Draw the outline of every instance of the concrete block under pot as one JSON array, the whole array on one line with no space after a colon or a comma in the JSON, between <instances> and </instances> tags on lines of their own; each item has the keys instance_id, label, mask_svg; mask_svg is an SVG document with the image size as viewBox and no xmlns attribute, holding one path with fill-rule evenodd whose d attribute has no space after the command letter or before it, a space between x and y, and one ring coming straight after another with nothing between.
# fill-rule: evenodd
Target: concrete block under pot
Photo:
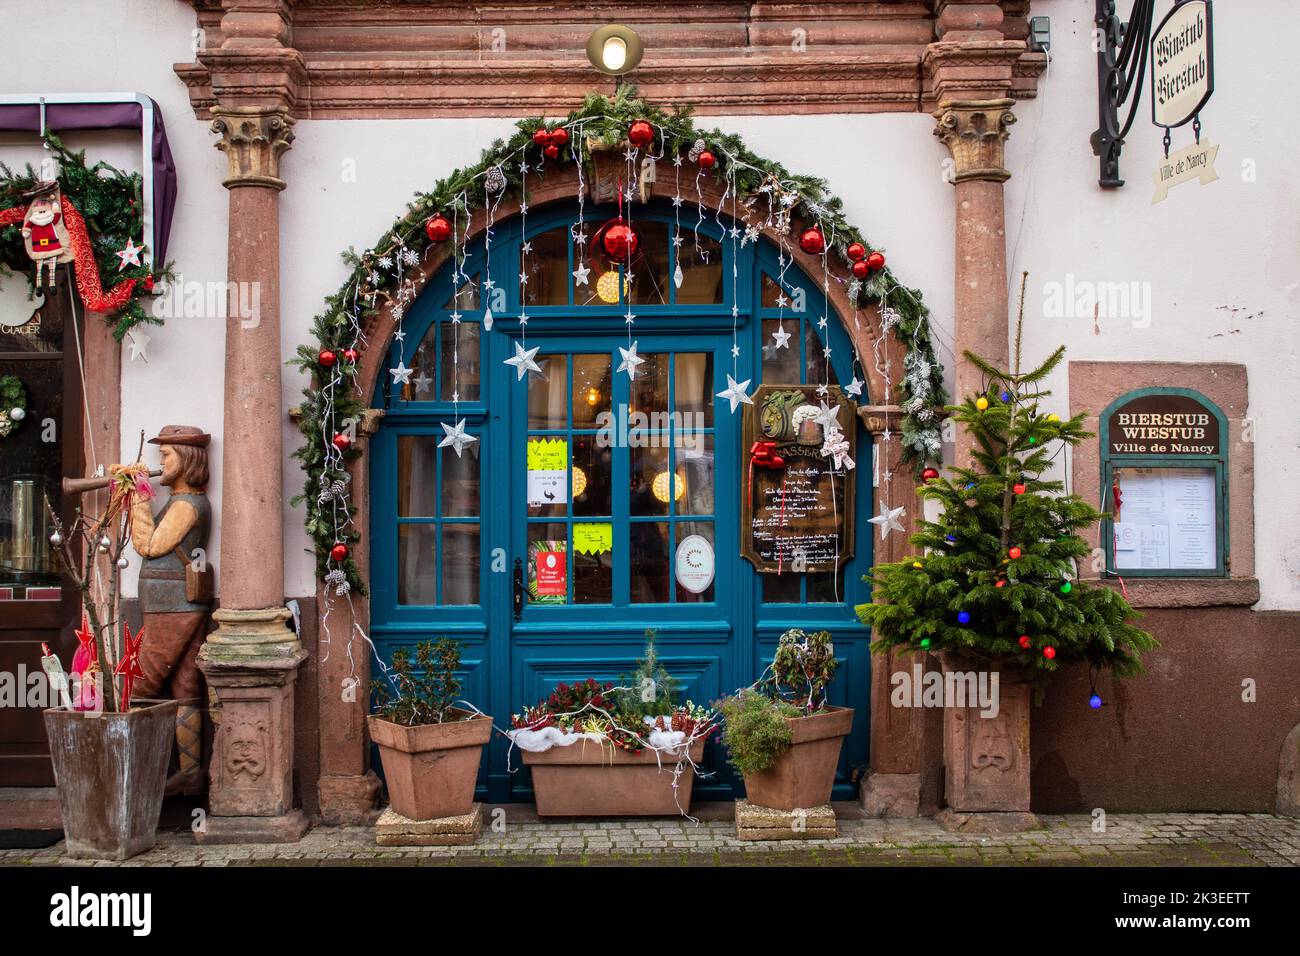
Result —
<instances>
[{"instance_id":1,"label":"concrete block under pot","mask_svg":"<svg viewBox=\"0 0 1300 956\"><path fill-rule=\"evenodd\" d=\"M674 786L674 772L680 757L647 749L634 754L609 744L581 741L568 746L555 746L540 752L523 751L523 761L531 770L536 808L538 816L647 816L678 815L690 806L695 774L690 764L684 764ZM696 740L689 749L690 760L698 765L703 758L704 740Z\"/></svg>"},{"instance_id":2,"label":"concrete block under pot","mask_svg":"<svg viewBox=\"0 0 1300 956\"><path fill-rule=\"evenodd\" d=\"M61 708L46 709L44 715L68 856L122 861L154 847L175 730L177 702L140 700L128 712L93 714Z\"/></svg>"},{"instance_id":3,"label":"concrete block under pot","mask_svg":"<svg viewBox=\"0 0 1300 956\"><path fill-rule=\"evenodd\" d=\"M376 715L369 715L368 726L371 739L379 748L391 806L401 816L418 821L464 815L473 809L475 788L483 749L492 736L491 717L481 715L445 723L407 726L387 721Z\"/></svg>"},{"instance_id":4,"label":"concrete block under pot","mask_svg":"<svg viewBox=\"0 0 1300 956\"><path fill-rule=\"evenodd\" d=\"M828 706L811 716L786 718L793 734L791 746L766 770L744 775L747 798L752 805L780 810L792 810L819 807L829 803L844 739L851 731L854 713L852 708Z\"/></svg>"}]
</instances>

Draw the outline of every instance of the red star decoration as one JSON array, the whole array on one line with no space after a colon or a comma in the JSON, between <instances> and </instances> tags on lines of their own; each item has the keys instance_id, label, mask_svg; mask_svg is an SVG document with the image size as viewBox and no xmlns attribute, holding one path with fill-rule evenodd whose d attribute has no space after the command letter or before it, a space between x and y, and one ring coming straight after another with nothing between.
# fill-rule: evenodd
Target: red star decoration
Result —
<instances>
[{"instance_id":1,"label":"red star decoration","mask_svg":"<svg viewBox=\"0 0 1300 956\"><path fill-rule=\"evenodd\" d=\"M94 663L97 659L97 645L94 634L90 627L87 614L83 610L83 615L81 627L74 632L79 642L80 646L86 648L89 654L89 659L88 663Z\"/></svg>"},{"instance_id":2,"label":"red star decoration","mask_svg":"<svg viewBox=\"0 0 1300 956\"><path fill-rule=\"evenodd\" d=\"M139 664L138 658L144 634L143 626L136 636L132 637L128 625L124 624L124 654L117 664L114 671L115 676L123 676L123 682L122 713L129 709L131 700L134 680L145 676Z\"/></svg>"}]
</instances>

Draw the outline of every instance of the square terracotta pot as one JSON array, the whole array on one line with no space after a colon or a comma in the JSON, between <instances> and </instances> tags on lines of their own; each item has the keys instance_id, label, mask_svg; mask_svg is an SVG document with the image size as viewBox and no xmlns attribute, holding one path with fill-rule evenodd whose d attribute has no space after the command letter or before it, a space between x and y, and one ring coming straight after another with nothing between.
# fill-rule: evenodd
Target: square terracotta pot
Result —
<instances>
[{"instance_id":1,"label":"square terracotta pot","mask_svg":"<svg viewBox=\"0 0 1300 956\"><path fill-rule=\"evenodd\" d=\"M104 713L96 717L62 708L46 709L44 714L68 855L73 857L124 860L153 848L166 782L168 764L175 732L176 701L141 701L127 713Z\"/></svg>"},{"instance_id":2,"label":"square terracotta pot","mask_svg":"<svg viewBox=\"0 0 1300 956\"><path fill-rule=\"evenodd\" d=\"M491 739L492 721L486 714L448 723L409 727L387 721L376 715L367 718L370 736L379 748L391 805L396 812L411 820L427 820L468 814L473 808L475 788L483 747Z\"/></svg>"},{"instance_id":3,"label":"square terracotta pot","mask_svg":"<svg viewBox=\"0 0 1300 956\"><path fill-rule=\"evenodd\" d=\"M826 706L823 712L804 717L786 719L793 732L793 740L789 749L767 770L743 776L749 803L762 807L787 811L817 807L829 803L844 738L851 732L854 713L852 708Z\"/></svg>"},{"instance_id":4,"label":"square terracotta pot","mask_svg":"<svg viewBox=\"0 0 1300 956\"><path fill-rule=\"evenodd\" d=\"M677 815L689 809L695 774L688 764L678 777L676 798L673 786L674 771L678 758L674 755L647 750L634 754L609 745L601 745L591 741L581 741L569 746L556 746L544 752L523 752L523 763L531 768L536 809L539 816L644 816ZM690 746L690 759L698 765L703 756L704 741L700 739Z\"/></svg>"}]
</instances>

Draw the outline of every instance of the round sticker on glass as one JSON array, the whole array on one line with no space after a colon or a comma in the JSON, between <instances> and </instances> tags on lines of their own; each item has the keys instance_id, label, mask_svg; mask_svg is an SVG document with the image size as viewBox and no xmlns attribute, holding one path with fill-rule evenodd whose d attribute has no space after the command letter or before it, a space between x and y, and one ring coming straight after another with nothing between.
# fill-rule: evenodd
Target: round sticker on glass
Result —
<instances>
[{"instance_id":1,"label":"round sticker on glass","mask_svg":"<svg viewBox=\"0 0 1300 956\"><path fill-rule=\"evenodd\" d=\"M708 589L714 578L715 566L715 558L713 546L709 540L699 534L692 534L683 539L679 544L676 553L676 580L689 593L701 593Z\"/></svg>"}]
</instances>

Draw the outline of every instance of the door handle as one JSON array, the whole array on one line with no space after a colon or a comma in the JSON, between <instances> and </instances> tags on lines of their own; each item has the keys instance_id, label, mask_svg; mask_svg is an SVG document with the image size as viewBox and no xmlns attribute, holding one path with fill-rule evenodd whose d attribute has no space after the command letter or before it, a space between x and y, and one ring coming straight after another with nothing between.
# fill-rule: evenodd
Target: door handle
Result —
<instances>
[{"instance_id":1,"label":"door handle","mask_svg":"<svg viewBox=\"0 0 1300 956\"><path fill-rule=\"evenodd\" d=\"M513 608L514 620L517 622L522 620L525 597L527 591L524 581L524 570L522 557L514 559L513 574Z\"/></svg>"}]
</instances>

